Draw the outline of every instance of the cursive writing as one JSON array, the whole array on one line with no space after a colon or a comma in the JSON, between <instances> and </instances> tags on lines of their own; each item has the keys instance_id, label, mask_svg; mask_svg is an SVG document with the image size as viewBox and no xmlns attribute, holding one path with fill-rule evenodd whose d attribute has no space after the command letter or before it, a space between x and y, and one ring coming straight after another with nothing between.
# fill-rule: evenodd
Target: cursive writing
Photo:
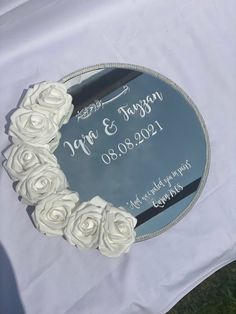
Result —
<instances>
[{"instance_id":1,"label":"cursive writing","mask_svg":"<svg viewBox=\"0 0 236 314\"><path fill-rule=\"evenodd\" d=\"M87 155L91 155L91 152L90 147L94 145L94 143L98 138L98 131L96 130L94 131L90 130L87 135L82 134L81 138L77 139L74 140L73 143L72 143L68 141L64 141L63 145L64 147L68 147L70 151L70 156L75 156L75 151L81 149Z\"/></svg>"},{"instance_id":2,"label":"cursive writing","mask_svg":"<svg viewBox=\"0 0 236 314\"><path fill-rule=\"evenodd\" d=\"M131 210L136 209L140 209L144 203L147 203L149 207L151 206L163 208L166 202L174 197L183 190L183 186L180 181L183 176L189 171L191 170L192 166L188 159L187 161L181 163L177 168L169 172L166 176L157 178L152 184L149 189L144 192L144 193L140 195L136 194L134 199L127 202L126 203Z\"/></svg>"},{"instance_id":3,"label":"cursive writing","mask_svg":"<svg viewBox=\"0 0 236 314\"><path fill-rule=\"evenodd\" d=\"M134 114L138 114L141 118L143 118L148 114L151 112L151 104L153 104L156 100L163 101L163 96L161 92L156 91L156 92L151 95L147 95L146 98L139 100L137 103L129 105L129 104L124 105L119 107L117 110L118 113L123 115L123 117L125 121L129 121L130 117L136 115Z\"/></svg>"}]
</instances>

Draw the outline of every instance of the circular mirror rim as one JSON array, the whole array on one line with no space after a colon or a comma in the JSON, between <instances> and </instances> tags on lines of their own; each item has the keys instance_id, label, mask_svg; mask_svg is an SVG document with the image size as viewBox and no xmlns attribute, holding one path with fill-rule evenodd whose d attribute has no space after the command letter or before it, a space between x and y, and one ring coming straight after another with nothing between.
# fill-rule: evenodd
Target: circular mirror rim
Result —
<instances>
[{"instance_id":1,"label":"circular mirror rim","mask_svg":"<svg viewBox=\"0 0 236 314\"><path fill-rule=\"evenodd\" d=\"M58 81L64 84L73 78L78 77L85 73L103 69L110 68L122 68L134 70L145 73L160 79L169 85L182 95L195 112L201 125L202 129L204 133L206 144L206 161L203 174L199 185L195 195L192 200L186 208L172 221L162 228L157 231L153 232L140 236L136 237L136 242L137 242L149 239L159 235L164 232L177 223L190 211L197 201L204 187L209 173L210 163L210 145L209 136L206 127L205 123L197 107L189 96L175 83L166 77L159 73L155 71L145 67L137 65L124 63L102 63L91 66L85 67L70 74Z\"/></svg>"}]
</instances>

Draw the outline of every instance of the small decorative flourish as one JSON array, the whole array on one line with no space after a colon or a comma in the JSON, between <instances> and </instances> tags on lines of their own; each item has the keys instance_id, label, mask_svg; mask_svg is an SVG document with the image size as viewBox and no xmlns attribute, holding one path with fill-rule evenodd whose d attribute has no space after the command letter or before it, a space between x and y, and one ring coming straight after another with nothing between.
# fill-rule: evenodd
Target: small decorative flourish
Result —
<instances>
[{"instance_id":1,"label":"small decorative flourish","mask_svg":"<svg viewBox=\"0 0 236 314\"><path fill-rule=\"evenodd\" d=\"M76 116L79 123L80 118L81 119L86 119L92 115L94 113L100 109L103 109L105 105L109 104L110 103L123 95L125 95L130 91L130 87L127 85L126 85L122 87L122 91L118 94L114 96L110 99L106 100L107 101L96 100L92 103L86 107L77 112L77 114Z\"/></svg>"},{"instance_id":2,"label":"small decorative flourish","mask_svg":"<svg viewBox=\"0 0 236 314\"><path fill-rule=\"evenodd\" d=\"M122 208L115 207L98 196L96 196L87 202L79 203L79 194L69 190L67 180L56 159L52 152L57 148L61 135L59 131L62 125L68 122L73 111L72 98L67 92L66 88L62 83L44 82L35 85L28 90L19 108L12 114L9 130L9 134L13 143L4 153L5 158L4 165L10 177L16 184L16 191L21 197L22 201L29 205L35 206L32 218L37 229L46 235L57 235L62 236L71 244L82 249L98 248L104 256L115 257L128 252L135 239L135 232L136 218ZM124 94L130 89L125 85L122 92L106 102L98 102L89 106L79 113L79 118L84 119L103 106Z\"/></svg>"}]
</instances>

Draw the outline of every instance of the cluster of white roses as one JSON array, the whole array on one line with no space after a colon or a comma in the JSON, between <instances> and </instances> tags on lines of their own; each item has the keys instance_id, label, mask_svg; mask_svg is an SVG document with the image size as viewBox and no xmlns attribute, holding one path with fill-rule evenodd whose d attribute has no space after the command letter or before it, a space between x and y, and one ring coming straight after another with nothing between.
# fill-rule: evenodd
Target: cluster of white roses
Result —
<instances>
[{"instance_id":1,"label":"cluster of white roses","mask_svg":"<svg viewBox=\"0 0 236 314\"><path fill-rule=\"evenodd\" d=\"M135 239L135 232L136 218L121 208L116 208L97 196L87 202L80 203L78 193L68 190L68 182L53 153L59 144L60 136L59 128L64 124L68 122L73 111L72 98L67 92L66 87L60 83L43 82L34 86L28 90L19 108L12 114L9 132L13 143L4 154L6 158L5 167L11 178L16 184L16 190L26 204L36 206L32 216L37 229L47 235L60 235L65 237L69 243L80 248L98 248L102 254L111 257L115 257L127 252Z\"/></svg>"}]
</instances>

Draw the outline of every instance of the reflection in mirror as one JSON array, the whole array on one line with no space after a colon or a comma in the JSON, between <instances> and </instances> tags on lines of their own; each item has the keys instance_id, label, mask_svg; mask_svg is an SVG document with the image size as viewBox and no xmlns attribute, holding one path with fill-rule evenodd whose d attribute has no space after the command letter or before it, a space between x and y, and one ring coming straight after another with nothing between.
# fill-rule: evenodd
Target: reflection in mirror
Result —
<instances>
[{"instance_id":1,"label":"reflection in mirror","mask_svg":"<svg viewBox=\"0 0 236 314\"><path fill-rule=\"evenodd\" d=\"M98 195L117 206L123 206L138 219L136 230L138 240L153 236L174 223L182 216L195 200L204 182L208 166L208 152L207 137L201 117L192 103L186 95L172 83L158 75L132 66L114 68L107 66L103 68L88 69L86 73L79 73L64 81L73 99L74 111L69 123L63 126L61 130L62 136L60 144L55 153L61 166L67 177L70 184L70 188L79 192L81 201L87 200Z\"/></svg>"}]
</instances>

